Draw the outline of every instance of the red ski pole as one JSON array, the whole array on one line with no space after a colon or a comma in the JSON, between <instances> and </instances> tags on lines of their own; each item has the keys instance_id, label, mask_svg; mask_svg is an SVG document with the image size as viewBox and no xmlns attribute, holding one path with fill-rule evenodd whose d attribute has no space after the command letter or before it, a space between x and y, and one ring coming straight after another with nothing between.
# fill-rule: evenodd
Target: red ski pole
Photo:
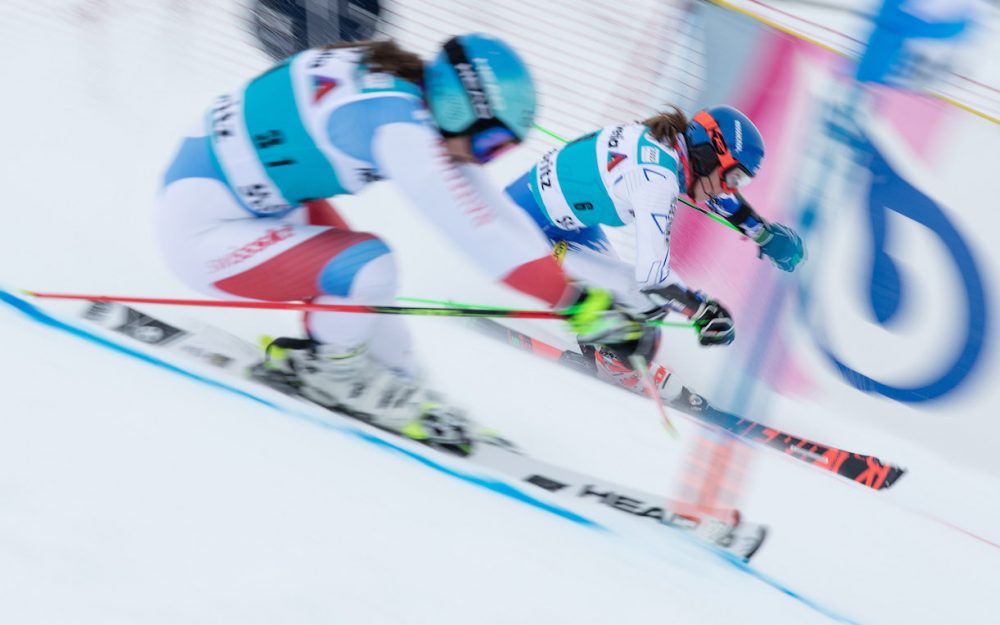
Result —
<instances>
[{"instance_id":1,"label":"red ski pole","mask_svg":"<svg viewBox=\"0 0 1000 625\"><path fill-rule=\"evenodd\" d=\"M26 294L37 298L109 302L173 305L226 308L267 309L356 313L434 316L516 318L533 319L565 319L568 315L562 312L552 311L463 307L418 307L346 304L321 304L302 302L235 301L224 300L117 296L109 295L41 292L21 290Z\"/></svg>"}]
</instances>

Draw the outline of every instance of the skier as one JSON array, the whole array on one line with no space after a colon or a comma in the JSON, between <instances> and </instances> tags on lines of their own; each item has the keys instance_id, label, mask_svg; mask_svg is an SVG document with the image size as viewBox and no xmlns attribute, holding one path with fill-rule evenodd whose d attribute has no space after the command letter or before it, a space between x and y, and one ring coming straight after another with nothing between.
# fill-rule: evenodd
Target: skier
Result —
<instances>
[{"instance_id":1,"label":"skier","mask_svg":"<svg viewBox=\"0 0 1000 625\"><path fill-rule=\"evenodd\" d=\"M703 202L760 245L760 251L783 271L792 271L805 255L801 238L789 227L763 219L739 192L757 173L764 156L764 142L757 128L744 114L729 106L716 106L698 112L690 122L680 110L662 113L644 121L602 128L545 154L535 166L506 188L507 194L542 228L569 274L609 288L623 301L651 320L674 310L693 320L701 345L725 345L735 340L735 327L729 311L718 301L686 286L669 268L670 234L678 196L683 192L696 202ZM636 235L636 261L633 267L620 260L611 247L601 226L618 227L634 222ZM610 351L584 347L584 352L593 351L598 370L627 386L637 385L637 374Z\"/></svg>"},{"instance_id":2,"label":"skier","mask_svg":"<svg viewBox=\"0 0 1000 625\"><path fill-rule=\"evenodd\" d=\"M214 102L202 126L185 139L167 173L158 199L156 229L168 266L191 287L219 297L282 301L310 299L318 303L390 304L396 295L397 272L393 251L375 234L352 231L323 198L354 193L382 178L390 178L411 202L489 275L556 308L571 307L570 324L583 339L610 345L625 354L652 349L651 332L604 290L583 288L569 281L531 220L488 182L477 166L520 142L532 125L536 94L527 68L513 50L496 38L475 34L451 38L429 65L390 41L344 44L303 51ZM308 342L280 342L292 348L286 361L304 395L324 405L354 413L377 425L426 442L464 450L468 444L467 422L458 410L446 405L419 382L406 328L399 317L325 312L307 315Z\"/></svg>"}]
</instances>

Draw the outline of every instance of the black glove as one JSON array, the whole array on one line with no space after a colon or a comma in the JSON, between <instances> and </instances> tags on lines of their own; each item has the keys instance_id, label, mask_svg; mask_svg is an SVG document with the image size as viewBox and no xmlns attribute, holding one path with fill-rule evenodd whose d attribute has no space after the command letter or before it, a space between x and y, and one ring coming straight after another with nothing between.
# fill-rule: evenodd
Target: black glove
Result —
<instances>
[{"instance_id":1,"label":"black glove","mask_svg":"<svg viewBox=\"0 0 1000 625\"><path fill-rule=\"evenodd\" d=\"M677 283L658 289L644 292L657 307L647 314L648 318L654 318L669 310L681 313L692 320L699 337L699 343L703 345L724 345L732 343L735 337L735 328L731 314L719 302L707 298L703 292L690 290Z\"/></svg>"},{"instance_id":2,"label":"black glove","mask_svg":"<svg viewBox=\"0 0 1000 625\"><path fill-rule=\"evenodd\" d=\"M735 340L735 326L731 315L728 310L715 300L707 300L691 318L698 334L700 344L704 346L713 345L729 345Z\"/></svg>"}]
</instances>

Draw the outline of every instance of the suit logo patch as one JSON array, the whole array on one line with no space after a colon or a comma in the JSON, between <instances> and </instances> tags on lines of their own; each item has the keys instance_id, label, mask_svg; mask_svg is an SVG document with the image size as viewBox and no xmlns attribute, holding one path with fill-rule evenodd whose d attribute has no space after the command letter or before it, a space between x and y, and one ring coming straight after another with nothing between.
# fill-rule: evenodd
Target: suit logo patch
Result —
<instances>
[{"instance_id":1,"label":"suit logo patch","mask_svg":"<svg viewBox=\"0 0 1000 625\"><path fill-rule=\"evenodd\" d=\"M337 81L334 79L322 76L312 76L313 90L313 103L316 104L328 93L337 86Z\"/></svg>"},{"instance_id":2,"label":"suit logo patch","mask_svg":"<svg viewBox=\"0 0 1000 625\"><path fill-rule=\"evenodd\" d=\"M627 158L626 154L610 151L609 152L607 164L607 171L611 171L621 162Z\"/></svg>"}]
</instances>

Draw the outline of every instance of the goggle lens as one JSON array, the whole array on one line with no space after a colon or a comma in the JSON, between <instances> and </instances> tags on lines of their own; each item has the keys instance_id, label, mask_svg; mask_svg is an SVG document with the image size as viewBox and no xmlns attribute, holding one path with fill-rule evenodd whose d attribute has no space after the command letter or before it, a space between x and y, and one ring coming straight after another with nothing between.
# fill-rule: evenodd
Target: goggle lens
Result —
<instances>
[{"instance_id":1,"label":"goggle lens","mask_svg":"<svg viewBox=\"0 0 1000 625\"><path fill-rule=\"evenodd\" d=\"M514 146L520 143L520 139L511 131L503 126L493 126L474 133L471 137L471 151L478 162L487 163Z\"/></svg>"},{"instance_id":2,"label":"goggle lens","mask_svg":"<svg viewBox=\"0 0 1000 625\"><path fill-rule=\"evenodd\" d=\"M723 186L729 193L739 189L744 188L749 185L753 178L742 166L735 166L726 171L723 176Z\"/></svg>"}]
</instances>

